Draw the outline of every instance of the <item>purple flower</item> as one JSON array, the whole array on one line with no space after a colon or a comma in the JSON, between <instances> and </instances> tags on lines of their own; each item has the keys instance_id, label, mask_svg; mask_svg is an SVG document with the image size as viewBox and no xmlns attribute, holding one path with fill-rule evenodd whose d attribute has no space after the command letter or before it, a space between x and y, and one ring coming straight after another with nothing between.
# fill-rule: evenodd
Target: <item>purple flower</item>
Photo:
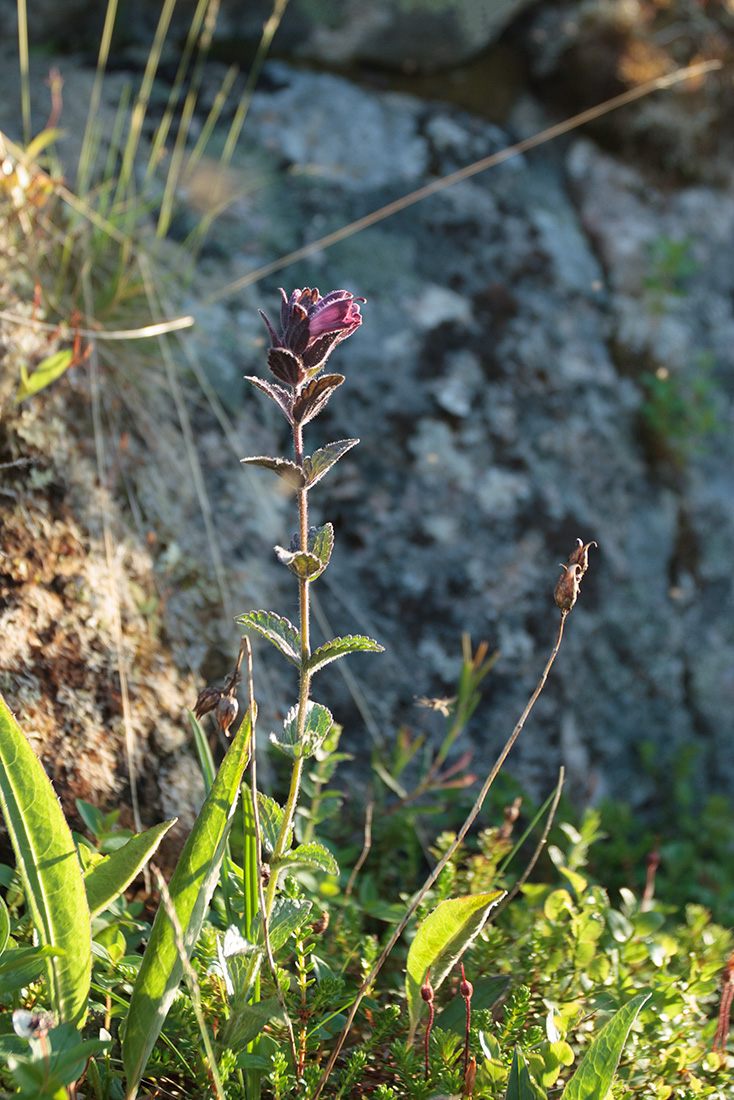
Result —
<instances>
[{"instance_id":1,"label":"purple flower","mask_svg":"<svg viewBox=\"0 0 734 1100\"><path fill-rule=\"evenodd\" d=\"M282 333L278 334L264 313L260 311L269 331L271 344L267 362L276 377L296 388L311 378L322 368L334 347L353 333L363 322L357 302L365 299L356 299L346 290L333 291L322 298L317 288L295 289L289 299L281 287L282 300L280 317Z\"/></svg>"}]
</instances>

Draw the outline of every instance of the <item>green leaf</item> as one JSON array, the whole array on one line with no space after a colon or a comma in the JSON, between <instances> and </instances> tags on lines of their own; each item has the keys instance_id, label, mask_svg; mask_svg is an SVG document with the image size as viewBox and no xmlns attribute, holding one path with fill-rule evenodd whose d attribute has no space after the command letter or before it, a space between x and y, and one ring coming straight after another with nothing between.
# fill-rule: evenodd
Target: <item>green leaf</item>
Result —
<instances>
[{"instance_id":1,"label":"green leaf","mask_svg":"<svg viewBox=\"0 0 734 1100\"><path fill-rule=\"evenodd\" d=\"M504 1100L545 1100L545 1093L533 1083L521 1051L516 1047L514 1052L512 1065ZM596 1100L604 1100L601 1096Z\"/></svg>"},{"instance_id":2,"label":"green leaf","mask_svg":"<svg viewBox=\"0 0 734 1100\"><path fill-rule=\"evenodd\" d=\"M351 653L363 651L382 652L385 648L371 638L364 636L353 636L347 636L333 639L313 652L306 663L306 670L312 674L332 661Z\"/></svg>"},{"instance_id":3,"label":"green leaf","mask_svg":"<svg viewBox=\"0 0 734 1100\"><path fill-rule=\"evenodd\" d=\"M269 941L272 951L275 955L286 943L292 934L298 931L308 918L312 908L312 903L305 900L287 897L282 895L275 900L268 924ZM253 937L262 942L260 913L253 923Z\"/></svg>"},{"instance_id":4,"label":"green leaf","mask_svg":"<svg viewBox=\"0 0 734 1100\"><path fill-rule=\"evenodd\" d=\"M295 491L304 487L306 480L303 469L292 461L281 458L273 458L266 456L257 456L240 459L242 463L257 466L271 470L286 481Z\"/></svg>"},{"instance_id":5,"label":"green leaf","mask_svg":"<svg viewBox=\"0 0 734 1100\"><path fill-rule=\"evenodd\" d=\"M289 620L274 613L262 610L249 612L237 617L236 621L245 626L255 630L270 641L290 661L300 669L301 663L301 643L300 634Z\"/></svg>"},{"instance_id":6,"label":"green leaf","mask_svg":"<svg viewBox=\"0 0 734 1100\"><path fill-rule=\"evenodd\" d=\"M305 551L294 547L297 537L288 549L279 546L275 546L275 551L280 561L288 566L291 571L301 579L314 580L324 571L330 558L334 540L334 533L332 524L328 523L320 527L311 527L308 532L307 547Z\"/></svg>"},{"instance_id":7,"label":"green leaf","mask_svg":"<svg viewBox=\"0 0 734 1100\"><path fill-rule=\"evenodd\" d=\"M192 729L197 756L204 781L205 791L208 794L214 781L216 770L208 740L202 726L193 712L188 710L188 717Z\"/></svg>"},{"instance_id":8,"label":"green leaf","mask_svg":"<svg viewBox=\"0 0 734 1100\"><path fill-rule=\"evenodd\" d=\"M339 459L350 449L359 443L359 439L347 439L333 442L318 450L311 456L304 457L303 468L306 478L306 486L310 487L318 482Z\"/></svg>"},{"instance_id":9,"label":"green leaf","mask_svg":"<svg viewBox=\"0 0 734 1100\"><path fill-rule=\"evenodd\" d=\"M91 940L90 917L81 870L72 835L51 782L0 694L0 804L15 853L18 871L22 879L26 900L40 943L58 948L63 953L47 959L46 970L50 999L60 1021L80 1025L85 1017L91 978Z\"/></svg>"},{"instance_id":10,"label":"green leaf","mask_svg":"<svg viewBox=\"0 0 734 1100\"><path fill-rule=\"evenodd\" d=\"M323 566L319 558L314 554L302 551L294 551L287 550L277 544L274 549L280 561L288 567L291 572L301 580L312 580L319 576L323 570Z\"/></svg>"},{"instance_id":11,"label":"green leaf","mask_svg":"<svg viewBox=\"0 0 734 1100\"><path fill-rule=\"evenodd\" d=\"M471 1001L472 1011L491 1007L506 990L510 979L505 976L490 976L477 979L473 984L473 992ZM466 1017L466 1007L464 999L456 995L436 1017L435 1024L444 1031L453 1031L463 1037L465 1033Z\"/></svg>"},{"instance_id":12,"label":"green leaf","mask_svg":"<svg viewBox=\"0 0 734 1100\"><path fill-rule=\"evenodd\" d=\"M66 349L57 352L41 361L30 375L26 371L22 371L22 379L14 400L16 405L26 398L41 391L61 376L69 367L73 360L73 353L71 349Z\"/></svg>"},{"instance_id":13,"label":"green leaf","mask_svg":"<svg viewBox=\"0 0 734 1100\"><path fill-rule=\"evenodd\" d=\"M273 1017L282 1019L282 1009L275 995L255 1004L242 1006L233 1010L222 1025L217 1035L217 1049L221 1051L240 1051L245 1049L249 1043L258 1037Z\"/></svg>"},{"instance_id":14,"label":"green leaf","mask_svg":"<svg viewBox=\"0 0 734 1100\"><path fill-rule=\"evenodd\" d=\"M284 818L284 811L276 801L262 792L258 790L258 806L263 845L268 854L274 851Z\"/></svg>"},{"instance_id":15,"label":"green leaf","mask_svg":"<svg viewBox=\"0 0 734 1100\"><path fill-rule=\"evenodd\" d=\"M60 954L55 949L47 946L7 949L0 959L0 985L4 993L8 994L20 990L39 978L43 972L48 959Z\"/></svg>"},{"instance_id":16,"label":"green leaf","mask_svg":"<svg viewBox=\"0 0 734 1100\"><path fill-rule=\"evenodd\" d=\"M633 998L619 1010L593 1040L585 1056L562 1094L562 1100L603 1100L609 1091L626 1041L632 1026L638 1014L651 995L651 992L642 992Z\"/></svg>"},{"instance_id":17,"label":"green leaf","mask_svg":"<svg viewBox=\"0 0 734 1100\"><path fill-rule=\"evenodd\" d=\"M422 922L409 949L406 966L406 995L410 1022L408 1042L412 1042L424 1002L421 996L421 987L429 975L434 990L438 988L446 976L482 928L491 909L503 895L503 891L497 890L489 893L449 899L439 904Z\"/></svg>"},{"instance_id":18,"label":"green leaf","mask_svg":"<svg viewBox=\"0 0 734 1100\"><path fill-rule=\"evenodd\" d=\"M250 712L248 711L230 746L180 857L169 886L169 893L183 936L184 950L191 956L219 876L219 870L239 793L242 776L249 760L251 740ZM183 965L176 946L174 929L163 904L160 904L130 1000L122 1046L123 1061L128 1083L128 1100L134 1100L147 1061L165 1020L183 973Z\"/></svg>"},{"instance_id":19,"label":"green leaf","mask_svg":"<svg viewBox=\"0 0 734 1100\"><path fill-rule=\"evenodd\" d=\"M10 933L10 918L8 910L4 901L0 896L0 957L3 953L7 945Z\"/></svg>"},{"instance_id":20,"label":"green leaf","mask_svg":"<svg viewBox=\"0 0 734 1100\"><path fill-rule=\"evenodd\" d=\"M271 742L293 760L307 758L319 750L333 723L333 717L328 708L309 700L306 705L305 723L302 738L298 734L298 716L299 708L297 704L290 709L284 721L283 733L280 737L272 732L270 737Z\"/></svg>"},{"instance_id":21,"label":"green leaf","mask_svg":"<svg viewBox=\"0 0 734 1100\"><path fill-rule=\"evenodd\" d=\"M278 865L279 869L288 864L303 864L316 868L331 876L336 876L340 873L335 859L331 852L318 842L309 842L298 846L287 854Z\"/></svg>"},{"instance_id":22,"label":"green leaf","mask_svg":"<svg viewBox=\"0 0 734 1100\"><path fill-rule=\"evenodd\" d=\"M89 908L92 918L106 909L128 886L155 852L166 834L178 820L172 819L134 836L122 847L109 854L89 869L84 878Z\"/></svg>"}]
</instances>

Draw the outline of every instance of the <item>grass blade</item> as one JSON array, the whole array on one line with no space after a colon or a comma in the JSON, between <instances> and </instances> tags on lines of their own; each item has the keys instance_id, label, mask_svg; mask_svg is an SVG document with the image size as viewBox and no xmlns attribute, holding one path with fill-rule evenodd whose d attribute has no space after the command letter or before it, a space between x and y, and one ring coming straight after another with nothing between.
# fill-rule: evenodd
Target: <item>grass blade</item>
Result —
<instances>
[{"instance_id":1,"label":"grass blade","mask_svg":"<svg viewBox=\"0 0 734 1100\"><path fill-rule=\"evenodd\" d=\"M51 1001L61 1021L80 1025L85 1015L91 978L91 944L90 917L81 870L73 839L56 794L41 764L0 694L0 804L13 846L27 904L41 944L61 949L64 953L47 959L46 971Z\"/></svg>"},{"instance_id":2,"label":"grass blade","mask_svg":"<svg viewBox=\"0 0 734 1100\"><path fill-rule=\"evenodd\" d=\"M626 1003L612 1018L593 1040L581 1063L562 1094L562 1100L598 1100L608 1095L627 1038L633 1024L641 1009L651 996L651 992L642 992Z\"/></svg>"}]
</instances>

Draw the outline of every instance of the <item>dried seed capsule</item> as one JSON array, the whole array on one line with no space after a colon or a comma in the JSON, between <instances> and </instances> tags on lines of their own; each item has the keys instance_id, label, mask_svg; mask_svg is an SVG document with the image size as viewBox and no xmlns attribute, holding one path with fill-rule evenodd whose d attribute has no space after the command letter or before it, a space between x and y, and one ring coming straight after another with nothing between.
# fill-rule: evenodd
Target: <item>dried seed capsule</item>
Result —
<instances>
[{"instance_id":1,"label":"dried seed capsule","mask_svg":"<svg viewBox=\"0 0 734 1100\"><path fill-rule=\"evenodd\" d=\"M222 694L220 690L208 687L202 690L197 698L194 710L195 717L199 718L217 708L222 698Z\"/></svg>"},{"instance_id":2,"label":"dried seed capsule","mask_svg":"<svg viewBox=\"0 0 734 1100\"><path fill-rule=\"evenodd\" d=\"M563 611L570 611L577 599L579 592L579 584L582 573L581 566L576 562L575 564L562 566L563 572L555 587L554 596L557 606Z\"/></svg>"}]
</instances>

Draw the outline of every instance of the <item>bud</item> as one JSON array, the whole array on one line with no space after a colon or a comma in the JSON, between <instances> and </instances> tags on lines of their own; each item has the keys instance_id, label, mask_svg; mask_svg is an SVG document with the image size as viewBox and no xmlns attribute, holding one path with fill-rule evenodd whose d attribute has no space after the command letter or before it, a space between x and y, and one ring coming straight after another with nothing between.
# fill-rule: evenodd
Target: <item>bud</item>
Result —
<instances>
[{"instance_id":1,"label":"bud","mask_svg":"<svg viewBox=\"0 0 734 1100\"><path fill-rule=\"evenodd\" d=\"M200 692L195 704L194 713L198 719L217 708L222 698L222 694L220 690L213 688L207 687Z\"/></svg>"},{"instance_id":2,"label":"bud","mask_svg":"<svg viewBox=\"0 0 734 1100\"><path fill-rule=\"evenodd\" d=\"M429 978L431 977L427 976L424 983L421 987L420 993L423 1001L429 1004L432 1004L434 1000L434 991Z\"/></svg>"}]
</instances>

